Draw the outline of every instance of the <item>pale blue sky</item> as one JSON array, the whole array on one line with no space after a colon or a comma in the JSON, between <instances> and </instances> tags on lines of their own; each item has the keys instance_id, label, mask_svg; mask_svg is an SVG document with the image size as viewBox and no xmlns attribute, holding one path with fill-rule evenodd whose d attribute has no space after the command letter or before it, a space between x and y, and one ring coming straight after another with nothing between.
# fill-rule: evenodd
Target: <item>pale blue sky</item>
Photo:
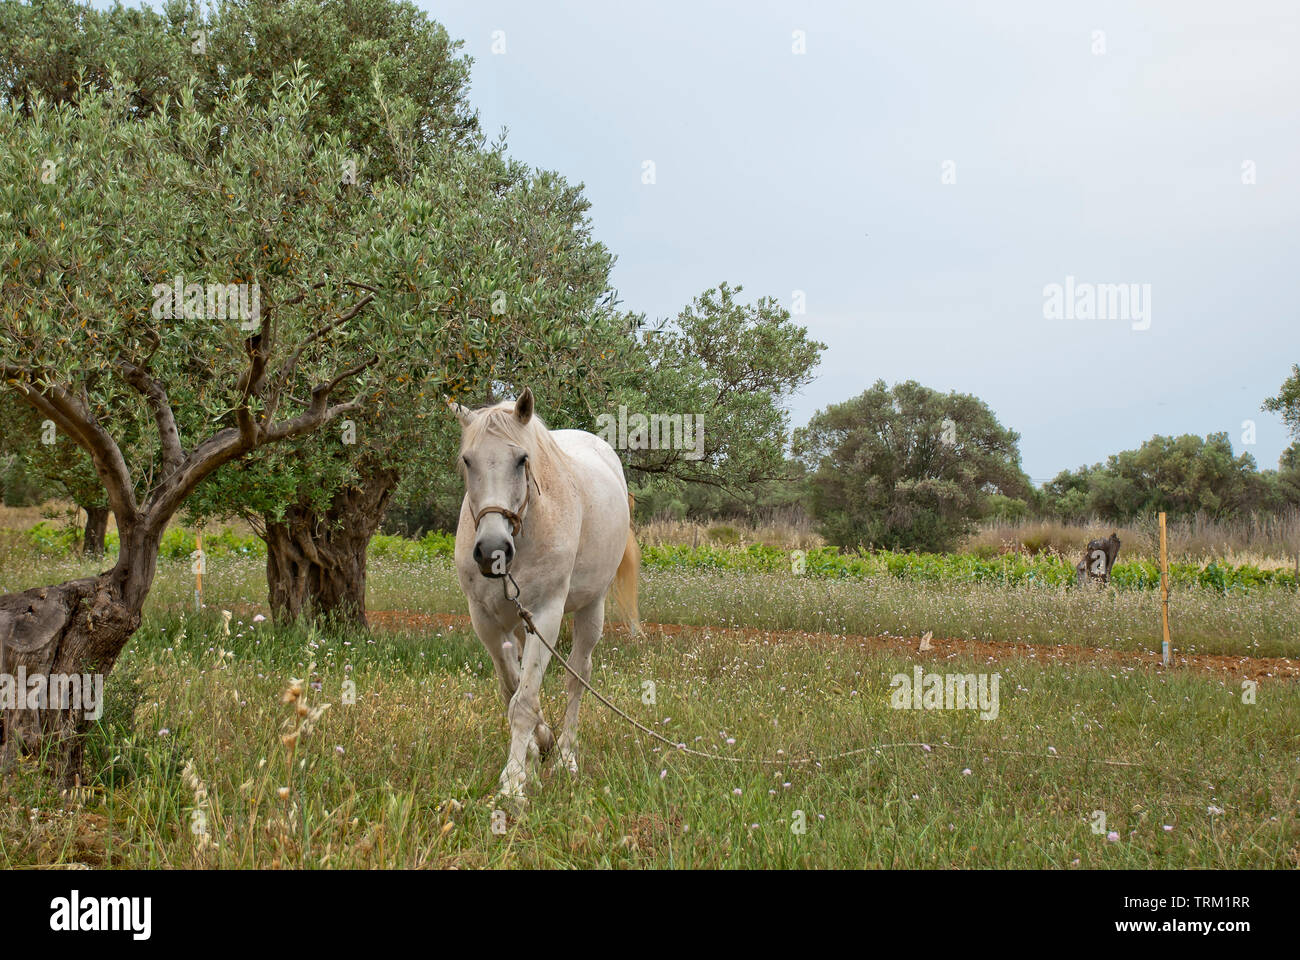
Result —
<instances>
[{"instance_id":1,"label":"pale blue sky","mask_svg":"<svg viewBox=\"0 0 1300 960\"><path fill-rule=\"evenodd\" d=\"M1021 436L1022 464L1035 480L1136 446L1153 435L1228 431L1235 448L1271 468L1289 440L1279 419L1259 409L1300 359L1297 286L1300 264L1300 3L1253 0L1070 3L1012 0L883 2L668 0L415 0L474 56L471 97L490 136L507 126L513 155L586 184L596 236L619 257L613 277L626 307L657 317L673 315L696 294L725 280L790 305L793 290L805 291L809 331L829 346L815 382L791 403L794 425L882 379L975 393ZM1046 321L1043 288L1069 276L1080 282L1151 284L1151 328L1136 332L1128 320ZM805 32L806 54L791 53L795 30ZM656 184L641 183L645 160L655 162ZM1256 443L1242 443L1245 420L1256 424ZM492 53L494 31L504 31L505 54ZM1098 395L1085 389L1097 377L1112 384ZM1246 161L1254 164L1256 184L1242 184ZM1095 30L1103 33L1104 53L1094 54ZM949 160L957 182L940 180Z\"/></svg>"},{"instance_id":2,"label":"pale blue sky","mask_svg":"<svg viewBox=\"0 0 1300 960\"><path fill-rule=\"evenodd\" d=\"M627 308L671 316L696 293L725 280L789 304L794 290L805 290L810 332L829 345L817 380L792 403L794 423L883 379L976 393L1021 437L1024 467L1036 479L1134 447L1154 434L1229 432L1235 446L1271 468L1287 441L1279 419L1258 409L1300 357L1296 286L1300 256L1300 11L1289 3L783 3L416 0L475 57L471 96L490 135L507 126L513 155L586 184L596 235L619 256L614 279ZM1151 329L1136 332L1128 320L1050 321L1043 318L1043 287L1071 275L1081 282L1151 284ZM1093 376L1113 384L1084 410L1076 408ZM1257 443L1242 445L1242 421L1256 421ZM806 55L791 53L795 29L806 32ZM656 163L656 184L641 183L645 160ZM1242 184L1242 162L1255 164L1256 184ZM954 162L956 184L941 183L944 161ZM496 30L504 31L506 53L491 52ZM1104 31L1104 54L1092 53L1097 30Z\"/></svg>"}]
</instances>

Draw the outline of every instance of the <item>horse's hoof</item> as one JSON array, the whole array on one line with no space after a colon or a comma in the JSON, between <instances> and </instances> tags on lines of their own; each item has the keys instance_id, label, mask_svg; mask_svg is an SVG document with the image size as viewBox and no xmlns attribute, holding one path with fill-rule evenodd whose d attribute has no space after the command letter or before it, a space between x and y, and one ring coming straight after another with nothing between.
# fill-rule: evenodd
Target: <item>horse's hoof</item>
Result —
<instances>
[{"instance_id":1,"label":"horse's hoof","mask_svg":"<svg viewBox=\"0 0 1300 960\"><path fill-rule=\"evenodd\" d=\"M522 792L516 793L503 788L496 796L497 802L506 810L516 816L526 811L529 799Z\"/></svg>"},{"instance_id":2,"label":"horse's hoof","mask_svg":"<svg viewBox=\"0 0 1300 960\"><path fill-rule=\"evenodd\" d=\"M500 788L496 796L497 803L514 815L519 816L526 810L528 802L524 789L525 781L522 776L508 776L503 773L500 784Z\"/></svg>"},{"instance_id":3,"label":"horse's hoof","mask_svg":"<svg viewBox=\"0 0 1300 960\"><path fill-rule=\"evenodd\" d=\"M575 751L571 749L561 748L560 759L561 763L571 776L576 776L578 773L578 765Z\"/></svg>"}]
</instances>

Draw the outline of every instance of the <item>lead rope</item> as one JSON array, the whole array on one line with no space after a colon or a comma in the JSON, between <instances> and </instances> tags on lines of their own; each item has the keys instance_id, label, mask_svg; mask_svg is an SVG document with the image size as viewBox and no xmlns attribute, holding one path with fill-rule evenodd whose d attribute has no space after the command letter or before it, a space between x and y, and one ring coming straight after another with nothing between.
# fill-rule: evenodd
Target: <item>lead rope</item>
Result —
<instances>
[{"instance_id":1,"label":"lead rope","mask_svg":"<svg viewBox=\"0 0 1300 960\"><path fill-rule=\"evenodd\" d=\"M932 749L932 745L920 742L878 744L820 758L813 757L778 760L732 757L704 752L670 740L632 717L606 698L583 678L537 629L530 613L519 601L521 591L512 574L507 572L503 578L503 593L506 599L514 604L527 633L538 638L546 648L581 685L605 707L647 735L683 753L712 760L740 764L776 766L820 764L868 752L909 747L917 747L928 750ZM979 752L1026 756L1044 759L1078 759L1087 762L1114 766L1139 767L1141 763L1102 759L1084 758L1003 750L984 750ZM955 750L960 748L943 742L942 747ZM513 597L510 592L512 584L515 591Z\"/></svg>"}]
</instances>

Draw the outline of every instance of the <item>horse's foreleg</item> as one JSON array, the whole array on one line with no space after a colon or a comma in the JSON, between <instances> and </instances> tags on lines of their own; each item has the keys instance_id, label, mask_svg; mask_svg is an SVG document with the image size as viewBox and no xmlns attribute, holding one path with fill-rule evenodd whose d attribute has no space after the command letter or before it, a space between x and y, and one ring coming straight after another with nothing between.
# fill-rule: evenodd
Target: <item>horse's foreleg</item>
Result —
<instances>
[{"instance_id":1,"label":"horse's foreleg","mask_svg":"<svg viewBox=\"0 0 1300 960\"><path fill-rule=\"evenodd\" d=\"M543 721L540 708L540 694L543 677L552 655L546 645L530 637L524 647L519 682L508 708L508 718L511 731L511 744L507 763L501 775L501 794L522 802L527 778L527 761L543 748L549 749L553 742L553 737ZM533 613L534 624L552 646L556 644L563 615L563 605L556 604Z\"/></svg>"},{"instance_id":2,"label":"horse's foreleg","mask_svg":"<svg viewBox=\"0 0 1300 960\"><path fill-rule=\"evenodd\" d=\"M592 654L602 635L604 619L604 598L574 612L572 648L568 660L570 667L586 681L590 680L592 664ZM568 699L563 728L559 743L561 761L572 775L578 772L576 751L578 733L580 700L585 687L567 670L565 676Z\"/></svg>"},{"instance_id":3,"label":"horse's foreleg","mask_svg":"<svg viewBox=\"0 0 1300 960\"><path fill-rule=\"evenodd\" d=\"M507 709L519 683L519 657L515 648L506 644L519 644L519 640L508 633L503 632L493 619L477 612L472 603L470 611L472 624L478 637L492 660L498 684L499 692Z\"/></svg>"},{"instance_id":4,"label":"horse's foreleg","mask_svg":"<svg viewBox=\"0 0 1300 960\"><path fill-rule=\"evenodd\" d=\"M555 747L555 739L551 729L541 717L539 712L539 721L535 730L536 742L541 758L545 759ZM518 653L518 667L522 662L522 652L526 649L529 638L522 622L515 630L515 649Z\"/></svg>"}]
</instances>

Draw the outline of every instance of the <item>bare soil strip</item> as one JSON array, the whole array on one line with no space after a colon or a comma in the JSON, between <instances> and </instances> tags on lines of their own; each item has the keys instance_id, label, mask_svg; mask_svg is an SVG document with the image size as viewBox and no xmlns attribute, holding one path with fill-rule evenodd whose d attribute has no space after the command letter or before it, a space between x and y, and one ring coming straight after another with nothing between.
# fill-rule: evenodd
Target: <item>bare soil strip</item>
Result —
<instances>
[{"instance_id":1,"label":"bare soil strip","mask_svg":"<svg viewBox=\"0 0 1300 960\"><path fill-rule=\"evenodd\" d=\"M647 638L686 635L706 635L735 640L742 644L791 642L853 644L891 650L922 661L940 661L961 656L1000 661L1018 657L1041 663L1086 665L1098 667L1163 669L1159 653L1062 644L1055 645L934 638L929 651L919 652L920 637L870 637L789 630L745 629L677 624L642 623ZM1178 653L1175 649L1172 666L1226 674L1236 679L1300 680L1300 659ZM468 615L414 613L405 611L368 611L367 618L375 630L406 633L427 631L431 628L472 630ZM605 630L626 637L626 630L621 625L608 624Z\"/></svg>"}]
</instances>

